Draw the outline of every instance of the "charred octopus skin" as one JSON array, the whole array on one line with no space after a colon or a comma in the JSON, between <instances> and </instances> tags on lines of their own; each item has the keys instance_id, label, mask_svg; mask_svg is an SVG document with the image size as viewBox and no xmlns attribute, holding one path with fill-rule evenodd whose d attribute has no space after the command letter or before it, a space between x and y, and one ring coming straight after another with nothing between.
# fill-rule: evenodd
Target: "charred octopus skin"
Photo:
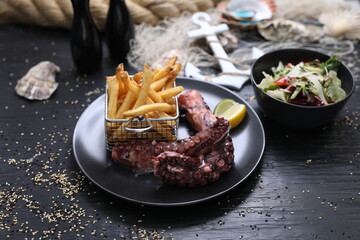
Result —
<instances>
[{"instance_id":1,"label":"charred octopus skin","mask_svg":"<svg viewBox=\"0 0 360 240\"><path fill-rule=\"evenodd\" d=\"M112 151L112 155L113 159L122 164L146 170L154 169L154 175L167 184L190 187L206 185L217 180L223 172L227 172L231 167L234 157L233 155L234 149L231 138L229 134L230 124L225 118L219 118L212 114L209 108L198 91L192 90L179 96L179 105L186 113L187 120L191 123L194 129L198 131L195 135L178 141L168 142L144 141L120 142L115 145Z\"/></svg>"},{"instance_id":2,"label":"charred octopus skin","mask_svg":"<svg viewBox=\"0 0 360 240\"><path fill-rule=\"evenodd\" d=\"M187 187L203 186L218 180L221 174L230 170L234 158L233 153L234 148L232 142L231 137L228 135L217 144L214 147L209 153L204 155L202 154L197 157L192 157L182 154L174 152L164 152L155 157L154 158L154 175L160 179L165 183L171 185L175 185Z\"/></svg>"}]
</instances>

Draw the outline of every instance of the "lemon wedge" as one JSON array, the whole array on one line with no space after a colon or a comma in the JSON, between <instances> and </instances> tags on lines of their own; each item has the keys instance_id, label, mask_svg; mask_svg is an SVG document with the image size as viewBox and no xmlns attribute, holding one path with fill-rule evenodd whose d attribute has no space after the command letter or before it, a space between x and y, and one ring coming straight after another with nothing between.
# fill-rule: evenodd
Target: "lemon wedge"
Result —
<instances>
[{"instance_id":1,"label":"lemon wedge","mask_svg":"<svg viewBox=\"0 0 360 240\"><path fill-rule=\"evenodd\" d=\"M217 104L214 110L214 114L218 116L219 117L223 117L228 120L231 126L231 128L234 128L240 124L243 120L246 114L246 106L235 101L231 99L224 99Z\"/></svg>"}]
</instances>

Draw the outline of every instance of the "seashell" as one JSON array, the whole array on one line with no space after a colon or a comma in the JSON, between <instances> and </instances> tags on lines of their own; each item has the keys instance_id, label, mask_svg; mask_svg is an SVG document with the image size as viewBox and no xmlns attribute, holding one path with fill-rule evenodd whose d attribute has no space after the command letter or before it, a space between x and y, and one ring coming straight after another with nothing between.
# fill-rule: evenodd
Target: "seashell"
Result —
<instances>
[{"instance_id":1,"label":"seashell","mask_svg":"<svg viewBox=\"0 0 360 240\"><path fill-rule=\"evenodd\" d=\"M339 10L327 13L322 13L319 17L319 22L324 25L324 31L329 35L336 38L343 38L353 40L360 40L360 11L352 9L346 9L344 10Z\"/></svg>"},{"instance_id":2,"label":"seashell","mask_svg":"<svg viewBox=\"0 0 360 240\"><path fill-rule=\"evenodd\" d=\"M52 62L47 61L43 61L34 66L20 79L19 79L15 88L16 93L21 96L31 100L44 100L49 98L57 88L59 84L55 81L55 77L58 72L60 72L60 68Z\"/></svg>"},{"instance_id":3,"label":"seashell","mask_svg":"<svg viewBox=\"0 0 360 240\"><path fill-rule=\"evenodd\" d=\"M241 16L244 15L248 18L250 17L251 18L247 20L256 21L260 21L262 20L271 18L272 14L271 10L267 4L261 1L255 0L234 0L230 2L229 2L226 7L226 11L233 17L238 20L239 16L241 21ZM249 17L245 15L250 14Z\"/></svg>"},{"instance_id":4,"label":"seashell","mask_svg":"<svg viewBox=\"0 0 360 240\"><path fill-rule=\"evenodd\" d=\"M321 27L313 25L306 25L295 21L279 18L271 20L265 21L258 24L258 30L261 35L267 40L278 42L285 42L290 41L301 42L305 43L318 41L320 38L324 36L324 32Z\"/></svg>"},{"instance_id":5,"label":"seashell","mask_svg":"<svg viewBox=\"0 0 360 240\"><path fill-rule=\"evenodd\" d=\"M226 52L231 52L238 48L238 39L233 33L229 32L224 32L217 35L219 41ZM191 47L195 47L203 49L206 52L210 54L213 54L211 49L206 38L198 38L191 42L190 45Z\"/></svg>"},{"instance_id":6,"label":"seashell","mask_svg":"<svg viewBox=\"0 0 360 240\"><path fill-rule=\"evenodd\" d=\"M221 18L222 21L232 25L244 27L255 27L258 22L271 18L276 9L275 4L273 0L232 0L234 1L219 3L217 10L222 13Z\"/></svg>"}]
</instances>

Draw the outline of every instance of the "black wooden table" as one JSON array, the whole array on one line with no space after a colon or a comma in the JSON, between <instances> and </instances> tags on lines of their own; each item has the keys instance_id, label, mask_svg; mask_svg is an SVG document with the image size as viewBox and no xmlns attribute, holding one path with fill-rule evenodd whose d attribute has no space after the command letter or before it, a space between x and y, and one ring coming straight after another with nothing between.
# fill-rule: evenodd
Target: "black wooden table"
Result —
<instances>
[{"instance_id":1,"label":"black wooden table","mask_svg":"<svg viewBox=\"0 0 360 240\"><path fill-rule=\"evenodd\" d=\"M77 165L72 150L72 139L74 128L79 117L89 104L104 93L104 76L113 75L116 65L108 61L106 49L102 70L89 76L80 76L73 68L69 45L69 32L64 30L14 26L0 26L0 206L0 239L214 239L360 239L360 137L359 133L360 99L358 87L343 111L331 124L312 130L300 131L284 128L270 120L259 111L255 101L250 101L253 94L250 83L237 93L251 104L258 113L265 129L266 139L266 148L260 163L252 174L236 188L217 198L194 205L178 207L160 207L146 206L122 200L101 190L85 177ZM45 101L30 101L16 95L14 88L18 79L32 66L43 60L52 61L61 67L61 72L57 79L60 85L52 97ZM360 79L355 65L359 63L359 55L355 51L350 67L354 72L356 80Z\"/></svg>"}]
</instances>

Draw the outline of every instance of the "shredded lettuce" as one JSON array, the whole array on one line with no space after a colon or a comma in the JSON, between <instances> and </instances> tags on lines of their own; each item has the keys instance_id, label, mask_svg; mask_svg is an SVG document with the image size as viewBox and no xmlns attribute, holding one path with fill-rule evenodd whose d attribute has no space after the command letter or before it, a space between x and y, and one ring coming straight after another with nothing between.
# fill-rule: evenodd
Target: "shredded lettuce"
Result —
<instances>
[{"instance_id":1,"label":"shredded lettuce","mask_svg":"<svg viewBox=\"0 0 360 240\"><path fill-rule=\"evenodd\" d=\"M322 75L326 72L325 71L323 68L308 66L304 66L303 69L308 72L314 73L318 73L318 74Z\"/></svg>"},{"instance_id":2,"label":"shredded lettuce","mask_svg":"<svg viewBox=\"0 0 360 240\"><path fill-rule=\"evenodd\" d=\"M269 90L273 90L279 87L275 84L274 85L274 80L273 76L270 75L264 72L263 71L263 75L266 77L260 82L261 83L257 85L257 87L265 91L265 92Z\"/></svg>"},{"instance_id":3,"label":"shredded lettuce","mask_svg":"<svg viewBox=\"0 0 360 240\"><path fill-rule=\"evenodd\" d=\"M327 98L328 98L330 102L334 102L334 103L338 102L342 100L346 97L346 93L341 87L341 80L337 77L337 73L334 71L330 70L329 73L329 78L326 83L326 87L324 89L325 94Z\"/></svg>"},{"instance_id":4,"label":"shredded lettuce","mask_svg":"<svg viewBox=\"0 0 360 240\"><path fill-rule=\"evenodd\" d=\"M273 75L267 74L263 71L264 79L256 86L271 96L284 101L297 104L314 106L325 105L338 102L346 97L346 93L341 86L341 81L337 76L336 69L340 64L339 59L335 57L331 57L330 59L323 63L316 60L313 62L301 62L295 66L291 64L284 65L281 61L278 66L272 68Z\"/></svg>"},{"instance_id":5,"label":"shredded lettuce","mask_svg":"<svg viewBox=\"0 0 360 240\"><path fill-rule=\"evenodd\" d=\"M327 100L326 99L323 91L323 87L320 82L319 80L319 76L317 76L313 74L307 76L307 80L311 82L312 83L314 87L312 92L316 95L322 100L324 104L328 104Z\"/></svg>"},{"instance_id":6,"label":"shredded lettuce","mask_svg":"<svg viewBox=\"0 0 360 240\"><path fill-rule=\"evenodd\" d=\"M269 90L268 89L267 94L273 97L281 100L287 102L287 97L284 91L282 91L279 89L275 90Z\"/></svg>"},{"instance_id":7,"label":"shredded lettuce","mask_svg":"<svg viewBox=\"0 0 360 240\"><path fill-rule=\"evenodd\" d=\"M272 71L274 75L274 78L277 79L281 76L283 76L287 74L290 70L290 69L285 67L283 63L280 61L279 60L278 66L276 68L272 68Z\"/></svg>"}]
</instances>

